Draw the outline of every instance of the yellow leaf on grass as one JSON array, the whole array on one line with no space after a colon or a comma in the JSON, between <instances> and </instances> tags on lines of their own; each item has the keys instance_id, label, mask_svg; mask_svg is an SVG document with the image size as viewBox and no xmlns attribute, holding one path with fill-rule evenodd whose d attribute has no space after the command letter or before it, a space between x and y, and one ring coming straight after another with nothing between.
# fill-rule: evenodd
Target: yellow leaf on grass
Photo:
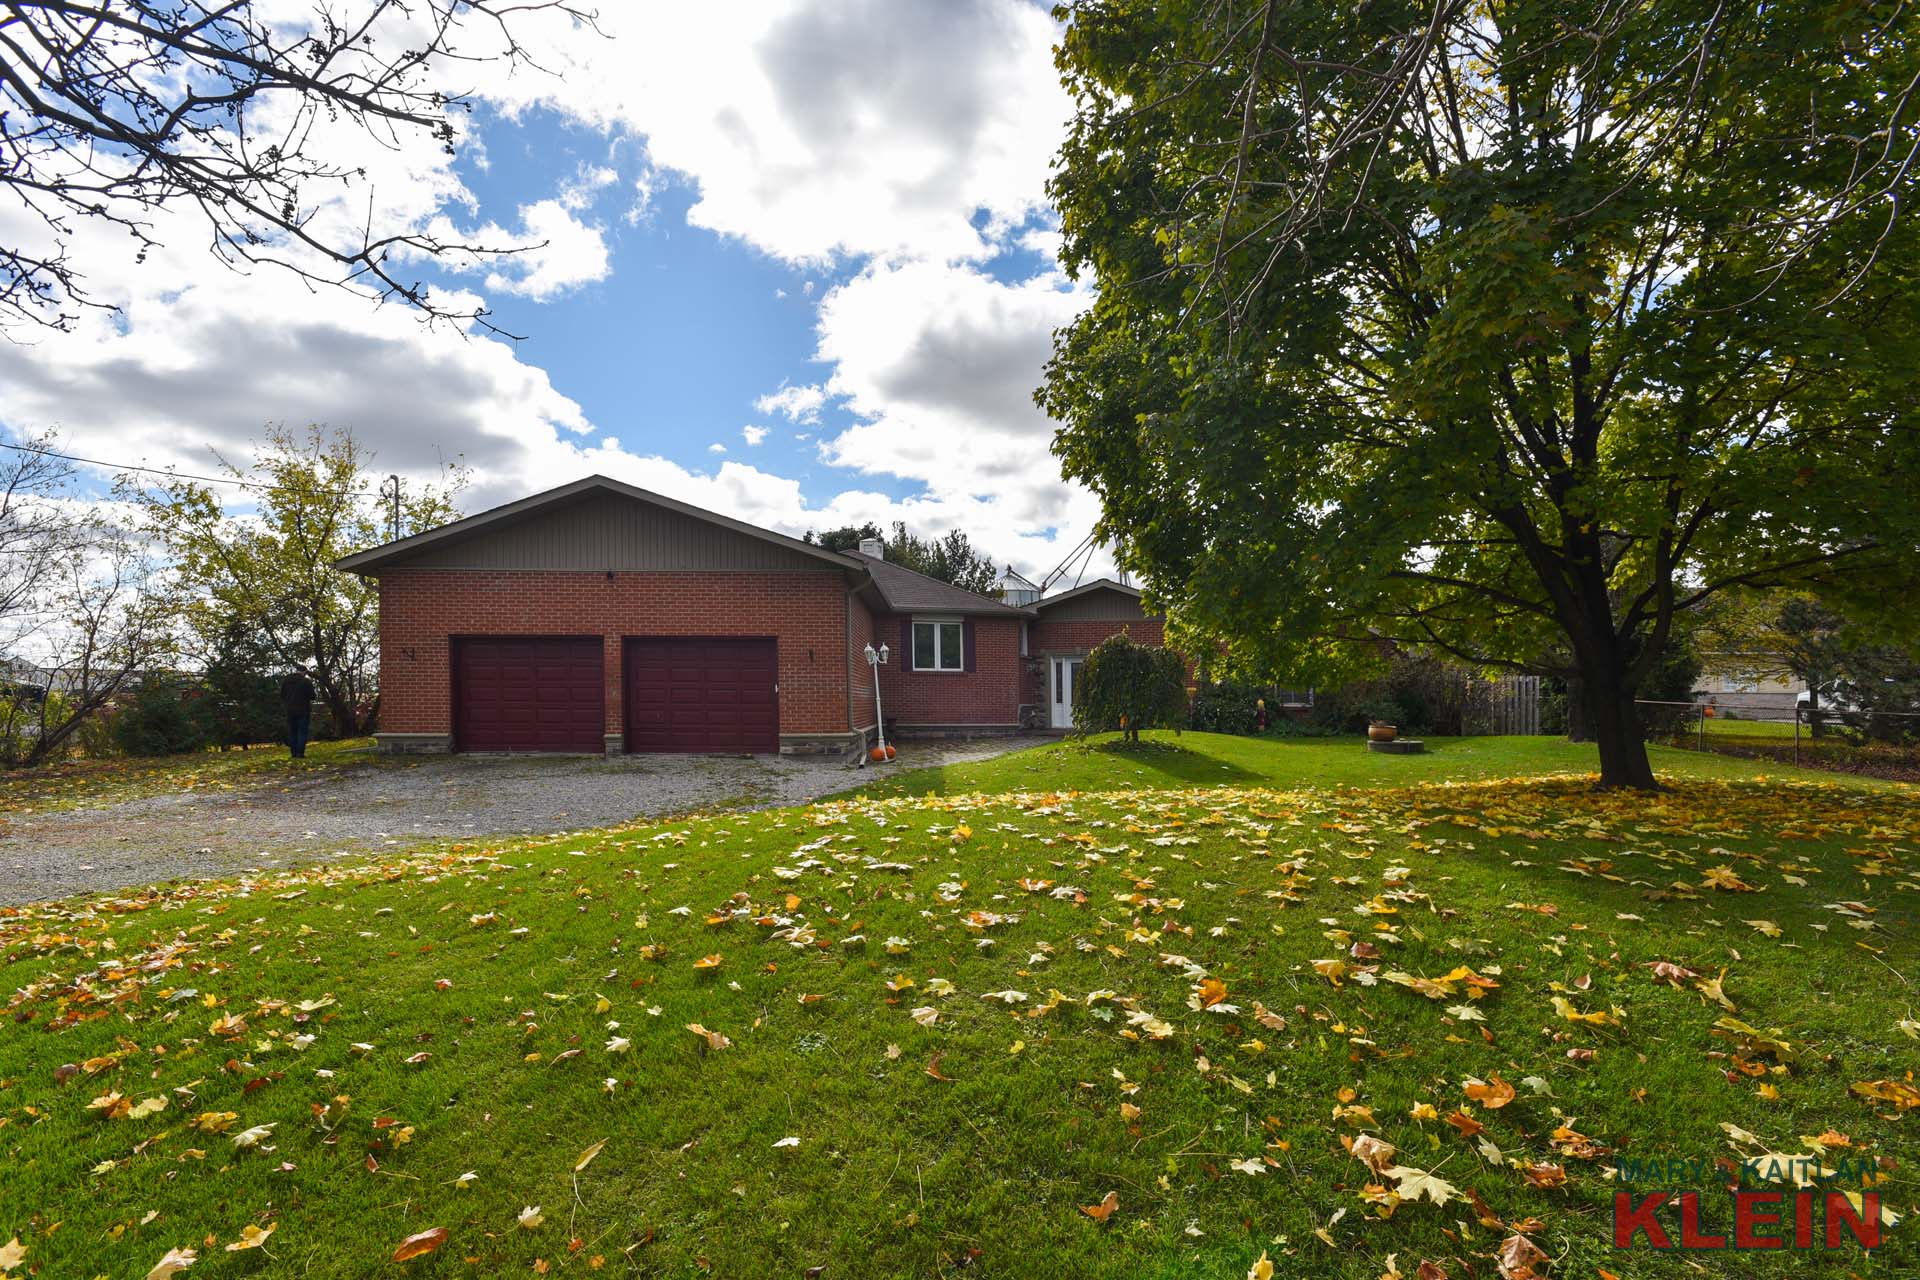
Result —
<instances>
[{"instance_id":1,"label":"yellow leaf on grass","mask_svg":"<svg viewBox=\"0 0 1920 1280\"><path fill-rule=\"evenodd\" d=\"M239 1239L225 1246L225 1252L235 1253L260 1248L277 1228L277 1223L270 1224L264 1229L250 1223L244 1226Z\"/></svg>"},{"instance_id":2,"label":"yellow leaf on grass","mask_svg":"<svg viewBox=\"0 0 1920 1280\"><path fill-rule=\"evenodd\" d=\"M1247 1280L1273 1280L1275 1273L1274 1266L1264 1249L1259 1258L1251 1265L1247 1274Z\"/></svg>"},{"instance_id":3,"label":"yellow leaf on grass","mask_svg":"<svg viewBox=\"0 0 1920 1280\"><path fill-rule=\"evenodd\" d=\"M1404 1166L1395 1166L1384 1171L1385 1175L1394 1178L1398 1184L1396 1190L1403 1199L1410 1201L1426 1198L1436 1205L1446 1205L1450 1200L1461 1197L1457 1187L1428 1171Z\"/></svg>"},{"instance_id":4,"label":"yellow leaf on grass","mask_svg":"<svg viewBox=\"0 0 1920 1280\"><path fill-rule=\"evenodd\" d=\"M715 1050L722 1050L731 1046L731 1039L720 1033L709 1030L699 1023L686 1024L687 1030L701 1037L706 1041L708 1048Z\"/></svg>"},{"instance_id":5,"label":"yellow leaf on grass","mask_svg":"<svg viewBox=\"0 0 1920 1280\"><path fill-rule=\"evenodd\" d=\"M1592 1025L1606 1025L1615 1023L1616 1019L1604 1010L1582 1012L1563 996L1552 996L1552 1004L1558 1014L1565 1020Z\"/></svg>"},{"instance_id":6,"label":"yellow leaf on grass","mask_svg":"<svg viewBox=\"0 0 1920 1280\"><path fill-rule=\"evenodd\" d=\"M1081 1212L1098 1222L1106 1223L1117 1209L1119 1203L1117 1193L1110 1190L1097 1205L1081 1206Z\"/></svg>"},{"instance_id":7,"label":"yellow leaf on grass","mask_svg":"<svg viewBox=\"0 0 1920 1280\"><path fill-rule=\"evenodd\" d=\"M6 1244L0 1247L0 1273L10 1273L18 1268L24 1260L27 1250L16 1235Z\"/></svg>"},{"instance_id":8,"label":"yellow leaf on grass","mask_svg":"<svg viewBox=\"0 0 1920 1280\"><path fill-rule=\"evenodd\" d=\"M593 1144L584 1150L578 1158L573 1168L574 1172L578 1173L588 1167L606 1145L607 1140L602 1140Z\"/></svg>"},{"instance_id":9,"label":"yellow leaf on grass","mask_svg":"<svg viewBox=\"0 0 1920 1280\"><path fill-rule=\"evenodd\" d=\"M1516 1093L1513 1085L1504 1081L1495 1073L1490 1082L1470 1081L1464 1088L1465 1096L1491 1110L1500 1109L1514 1100Z\"/></svg>"},{"instance_id":10,"label":"yellow leaf on grass","mask_svg":"<svg viewBox=\"0 0 1920 1280\"><path fill-rule=\"evenodd\" d=\"M190 1248L176 1248L168 1251L164 1257L147 1273L145 1280L166 1280L191 1267L197 1260L197 1252Z\"/></svg>"},{"instance_id":11,"label":"yellow leaf on grass","mask_svg":"<svg viewBox=\"0 0 1920 1280\"><path fill-rule=\"evenodd\" d=\"M716 953L705 956L694 962L692 967L696 970L711 970L719 967L724 962L721 954Z\"/></svg>"},{"instance_id":12,"label":"yellow leaf on grass","mask_svg":"<svg viewBox=\"0 0 1920 1280\"><path fill-rule=\"evenodd\" d=\"M1849 1091L1859 1097L1866 1099L1890 1102L1902 1113L1920 1106L1920 1091L1911 1084L1889 1079L1873 1080L1851 1084Z\"/></svg>"}]
</instances>

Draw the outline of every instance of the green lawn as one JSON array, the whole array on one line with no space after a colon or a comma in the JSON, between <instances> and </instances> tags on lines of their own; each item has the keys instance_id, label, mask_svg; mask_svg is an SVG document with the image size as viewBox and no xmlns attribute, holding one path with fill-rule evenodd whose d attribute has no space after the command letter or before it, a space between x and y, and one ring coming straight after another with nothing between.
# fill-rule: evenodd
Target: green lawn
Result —
<instances>
[{"instance_id":1,"label":"green lawn","mask_svg":"<svg viewBox=\"0 0 1920 1280\"><path fill-rule=\"evenodd\" d=\"M199 1252L191 1277L547 1274L1239 1277L1265 1251L1281 1274L1376 1280L1432 1262L1449 1278L1492 1277L1501 1245L1519 1234L1549 1257L1544 1278L1913 1276L1920 1258L1905 1226L1879 1252L1654 1254L1611 1247L1609 1168L1630 1157L1728 1161L1819 1146L1827 1160L1885 1159L1887 1205L1915 1209L1917 1001L1920 810L1909 789L1740 777L1741 762L1663 753L1675 791L1656 797L1597 794L1582 782L1514 778L1533 757L1510 740L1455 743L1419 760L1191 735L1141 756L1064 745L948 773L946 784L1028 787L1003 797L873 797L290 873L139 898L0 911L0 1239L25 1249L18 1275L141 1277L173 1248ZM445 1243L411 1262L389 1260L403 1238L441 1229ZM1379 787L1388 765L1413 765L1428 785ZM1714 1192L1706 1226L1725 1229L1728 1202ZM1133 769L1164 790L1117 791Z\"/></svg>"},{"instance_id":2,"label":"green lawn","mask_svg":"<svg viewBox=\"0 0 1920 1280\"><path fill-rule=\"evenodd\" d=\"M1359 738L1275 739L1204 733L1147 733L1142 750L1118 749L1114 735L1073 738L982 762L923 769L913 769L911 743L904 747L898 761L861 790L875 796L986 793L1039 789L1094 791L1139 787L1244 786L1382 787L1429 781L1535 777L1598 772L1596 748L1551 737L1429 738L1425 755L1401 756L1371 753ZM1674 777L1740 779L1756 776L1755 763L1655 745L1651 750L1656 770ZM1830 780L1831 774L1771 765L1764 777ZM1855 786L1889 785L1866 779L1848 779Z\"/></svg>"},{"instance_id":3,"label":"green lawn","mask_svg":"<svg viewBox=\"0 0 1920 1280\"><path fill-rule=\"evenodd\" d=\"M310 743L305 761L292 761L284 745L262 745L226 751L208 751L175 756L68 760L34 769L0 772L0 814L52 811L111 804L186 789L229 789L299 772L362 765L375 761L371 737Z\"/></svg>"}]
</instances>

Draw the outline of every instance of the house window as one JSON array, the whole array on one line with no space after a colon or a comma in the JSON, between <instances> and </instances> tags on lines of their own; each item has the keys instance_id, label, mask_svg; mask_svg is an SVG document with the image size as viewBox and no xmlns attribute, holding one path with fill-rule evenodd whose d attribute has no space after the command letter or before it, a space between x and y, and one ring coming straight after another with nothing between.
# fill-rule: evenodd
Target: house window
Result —
<instances>
[{"instance_id":1,"label":"house window","mask_svg":"<svg viewBox=\"0 0 1920 1280\"><path fill-rule=\"evenodd\" d=\"M962 649L963 624L957 620L914 620L912 669L924 671L961 671L964 665Z\"/></svg>"}]
</instances>

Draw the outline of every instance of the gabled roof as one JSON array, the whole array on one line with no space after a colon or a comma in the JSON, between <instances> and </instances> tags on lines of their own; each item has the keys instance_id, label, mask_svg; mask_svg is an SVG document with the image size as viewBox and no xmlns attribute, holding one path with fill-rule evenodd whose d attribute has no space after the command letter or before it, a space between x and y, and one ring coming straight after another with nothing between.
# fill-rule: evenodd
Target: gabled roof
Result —
<instances>
[{"instance_id":1,"label":"gabled roof","mask_svg":"<svg viewBox=\"0 0 1920 1280\"><path fill-rule=\"evenodd\" d=\"M1142 600L1142 592L1112 579L1101 578L1058 594L1044 597L1031 607L1039 612L1057 604L1101 590L1109 590L1137 600Z\"/></svg>"},{"instance_id":2,"label":"gabled roof","mask_svg":"<svg viewBox=\"0 0 1920 1280\"><path fill-rule=\"evenodd\" d=\"M937 612L1030 617L1031 612L966 590L883 559L855 553L848 554L867 569L888 609L893 612Z\"/></svg>"},{"instance_id":3,"label":"gabled roof","mask_svg":"<svg viewBox=\"0 0 1920 1280\"><path fill-rule=\"evenodd\" d=\"M335 562L335 567L347 572L374 574L383 567L402 562L424 552L475 537L585 496L604 493L642 501L680 515L815 558L840 569L856 572L868 569L870 562L861 557L836 552L600 475L593 475L427 531L347 556Z\"/></svg>"}]
</instances>

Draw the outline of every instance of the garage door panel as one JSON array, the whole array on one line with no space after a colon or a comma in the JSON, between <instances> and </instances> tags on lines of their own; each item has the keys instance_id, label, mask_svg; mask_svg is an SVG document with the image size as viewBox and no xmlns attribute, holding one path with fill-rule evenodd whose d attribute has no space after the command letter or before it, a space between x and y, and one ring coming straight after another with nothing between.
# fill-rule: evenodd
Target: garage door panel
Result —
<instances>
[{"instance_id":1,"label":"garage door panel","mask_svg":"<svg viewBox=\"0 0 1920 1280\"><path fill-rule=\"evenodd\" d=\"M597 752L602 749L605 701L603 646L598 637L552 638L507 637L456 638L452 649L456 744L459 750L485 752Z\"/></svg>"},{"instance_id":2,"label":"garage door panel","mask_svg":"<svg viewBox=\"0 0 1920 1280\"><path fill-rule=\"evenodd\" d=\"M626 745L630 752L773 752L778 750L777 681L777 645L773 639L709 638L630 638L625 645Z\"/></svg>"}]
</instances>

